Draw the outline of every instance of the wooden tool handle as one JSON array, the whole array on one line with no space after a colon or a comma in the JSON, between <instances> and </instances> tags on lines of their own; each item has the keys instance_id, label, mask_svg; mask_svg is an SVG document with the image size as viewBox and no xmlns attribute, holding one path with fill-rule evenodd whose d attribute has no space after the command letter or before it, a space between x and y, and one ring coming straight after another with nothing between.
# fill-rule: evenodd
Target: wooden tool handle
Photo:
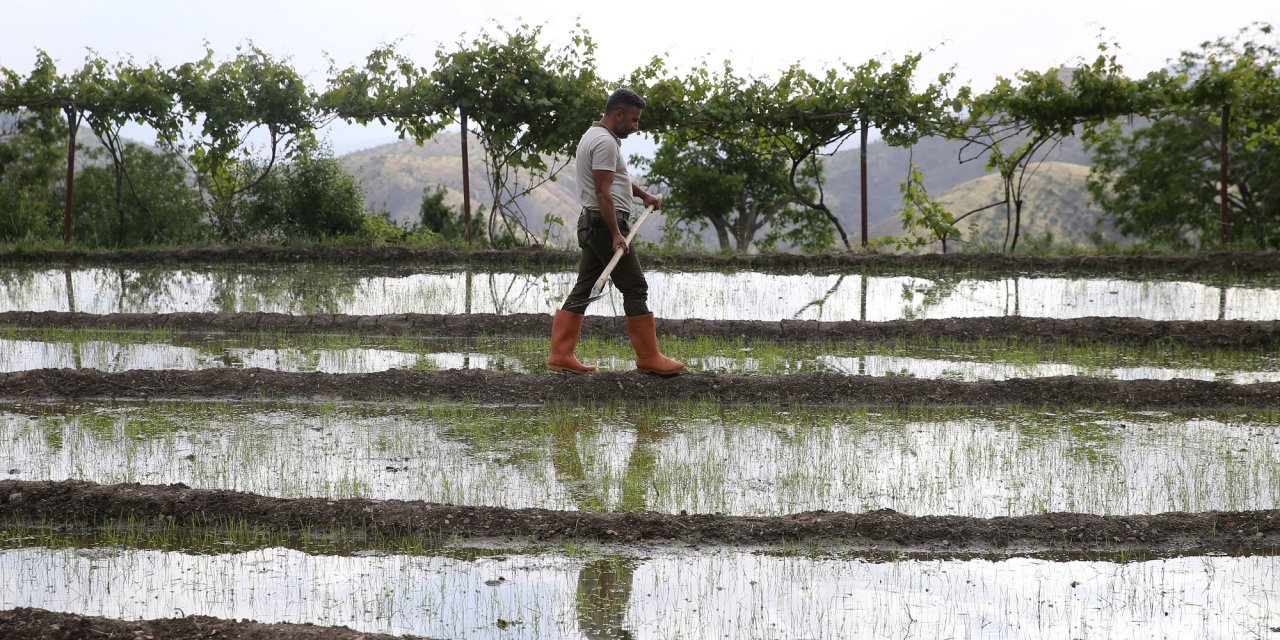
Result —
<instances>
[{"instance_id":1,"label":"wooden tool handle","mask_svg":"<svg viewBox=\"0 0 1280 640\"><path fill-rule=\"evenodd\" d=\"M614 254L602 273L593 286L593 290L602 290L604 284L624 253L623 248L619 248L614 251ZM626 237L628 247L635 237L640 226L653 210L652 205L645 208L642 214L631 227L630 231Z\"/></svg>"}]
</instances>

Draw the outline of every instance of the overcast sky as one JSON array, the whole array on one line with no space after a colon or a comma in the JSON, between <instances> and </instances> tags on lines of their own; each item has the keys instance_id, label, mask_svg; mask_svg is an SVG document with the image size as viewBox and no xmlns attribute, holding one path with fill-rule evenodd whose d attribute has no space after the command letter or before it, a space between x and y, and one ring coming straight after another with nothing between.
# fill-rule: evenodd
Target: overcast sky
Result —
<instances>
[{"instance_id":1,"label":"overcast sky","mask_svg":"<svg viewBox=\"0 0 1280 640\"><path fill-rule=\"evenodd\" d=\"M1203 41L1232 34L1255 20L1280 25L1280 3L1275 0L1218 0L1213 2L1100 0L1077 0L1072 2L916 0L912 2L821 1L761 3L729 3L664 0L625 2L470 0L419 2L385 0L297 2L226 0L216 2L69 0L7 0L0 5L0 66L29 73L37 47L50 53L65 71L78 67L90 47L108 59L127 54L144 63L156 58L167 65L201 58L205 40L221 58L248 39L276 56L286 57L317 89L323 86L328 68L326 53L341 67L357 64L378 44L401 39L401 50L427 65L439 44L449 46L494 25L542 24L547 44L566 44L565 34L579 21L598 44L599 71L607 78L619 77L664 51L678 68L700 61L731 59L739 71L764 75L798 62L811 67L842 62L858 64L872 57L931 51L923 66L927 78L954 66L959 80L985 89L994 77L1093 58L1100 33L1121 46L1120 59L1131 75L1144 74ZM388 130L335 126L328 136L338 154L394 139Z\"/></svg>"}]
</instances>

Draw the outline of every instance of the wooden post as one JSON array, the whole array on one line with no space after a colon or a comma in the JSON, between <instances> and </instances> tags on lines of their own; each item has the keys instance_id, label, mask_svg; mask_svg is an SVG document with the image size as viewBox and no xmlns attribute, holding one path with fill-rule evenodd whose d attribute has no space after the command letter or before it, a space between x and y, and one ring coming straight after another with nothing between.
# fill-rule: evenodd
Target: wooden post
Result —
<instances>
[{"instance_id":1,"label":"wooden post","mask_svg":"<svg viewBox=\"0 0 1280 640\"><path fill-rule=\"evenodd\" d=\"M861 211L861 243L864 248L868 245L868 198L867 165L868 124L864 115L860 122L860 189Z\"/></svg>"},{"instance_id":2,"label":"wooden post","mask_svg":"<svg viewBox=\"0 0 1280 640\"><path fill-rule=\"evenodd\" d=\"M68 245L71 240L74 193L75 143L78 121L76 107L69 105L64 107L68 124L68 144L66 170L66 188L63 233L64 245Z\"/></svg>"},{"instance_id":3,"label":"wooden post","mask_svg":"<svg viewBox=\"0 0 1280 640\"><path fill-rule=\"evenodd\" d=\"M460 111L461 137L462 172L464 220L466 242L469 247L472 243L472 216L470 200L469 173L468 140L467 117L465 111Z\"/></svg>"},{"instance_id":4,"label":"wooden post","mask_svg":"<svg viewBox=\"0 0 1280 640\"><path fill-rule=\"evenodd\" d=\"M1228 198L1229 182L1229 155L1228 150L1229 128L1229 104L1224 104L1222 108L1220 152L1221 176L1220 180L1221 218L1221 241L1222 249L1227 249L1229 240L1229 202Z\"/></svg>"}]
</instances>

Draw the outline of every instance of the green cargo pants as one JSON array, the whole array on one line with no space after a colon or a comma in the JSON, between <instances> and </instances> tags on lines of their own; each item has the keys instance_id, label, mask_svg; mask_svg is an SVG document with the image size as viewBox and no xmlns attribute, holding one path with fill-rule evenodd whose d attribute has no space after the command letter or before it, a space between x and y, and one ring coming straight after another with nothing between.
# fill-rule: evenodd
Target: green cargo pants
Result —
<instances>
[{"instance_id":1,"label":"green cargo pants","mask_svg":"<svg viewBox=\"0 0 1280 640\"><path fill-rule=\"evenodd\" d=\"M577 280L561 309L585 314L586 301L595 282L613 256L611 236L599 212L583 209L577 224L577 239L582 250ZM623 295L623 308L626 316L636 316L648 314L647 297L648 286L635 249L631 248L620 260L610 275L613 284ZM625 235L629 230L627 213L618 212L619 230Z\"/></svg>"}]
</instances>

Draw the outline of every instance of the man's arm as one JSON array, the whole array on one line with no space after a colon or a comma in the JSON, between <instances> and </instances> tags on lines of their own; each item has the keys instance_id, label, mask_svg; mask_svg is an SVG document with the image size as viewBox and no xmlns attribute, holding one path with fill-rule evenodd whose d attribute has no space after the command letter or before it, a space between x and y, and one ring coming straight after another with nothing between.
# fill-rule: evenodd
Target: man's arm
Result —
<instances>
[{"instance_id":1,"label":"man's arm","mask_svg":"<svg viewBox=\"0 0 1280 640\"><path fill-rule=\"evenodd\" d=\"M662 197L651 194L646 191L633 181L632 184L632 196L640 198L645 207L651 206L655 209L660 209L662 205Z\"/></svg>"},{"instance_id":2,"label":"man's arm","mask_svg":"<svg viewBox=\"0 0 1280 640\"><path fill-rule=\"evenodd\" d=\"M625 252L630 251L626 241L620 231L611 192L615 171L595 169L592 173L595 193L602 218L612 237L612 250L615 251L620 248Z\"/></svg>"}]
</instances>

